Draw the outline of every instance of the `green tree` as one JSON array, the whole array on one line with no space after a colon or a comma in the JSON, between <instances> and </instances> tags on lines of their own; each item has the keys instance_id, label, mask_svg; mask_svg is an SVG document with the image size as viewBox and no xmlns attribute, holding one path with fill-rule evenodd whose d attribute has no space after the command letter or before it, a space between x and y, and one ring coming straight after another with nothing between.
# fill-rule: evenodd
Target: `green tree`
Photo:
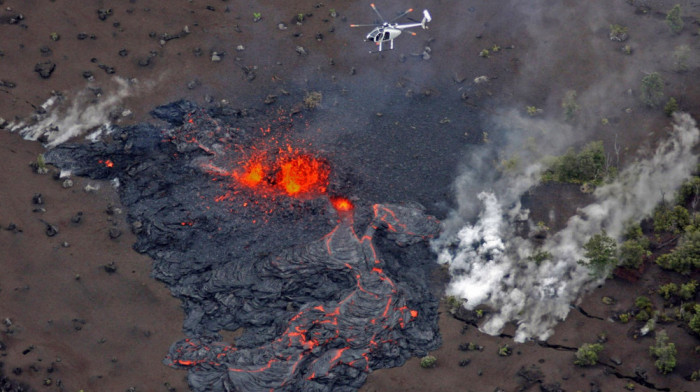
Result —
<instances>
[{"instance_id":1,"label":"green tree","mask_svg":"<svg viewBox=\"0 0 700 392\"><path fill-rule=\"evenodd\" d=\"M692 231L684 234L679 241L678 246L670 253L662 255L656 259L656 263L663 268L675 271L684 275L688 275L693 271L700 269L700 231Z\"/></svg>"},{"instance_id":2,"label":"green tree","mask_svg":"<svg viewBox=\"0 0 700 392\"><path fill-rule=\"evenodd\" d=\"M647 105L651 107L657 107L661 103L664 96L664 81L658 73L654 72L643 77L641 87L641 100Z\"/></svg>"},{"instance_id":3,"label":"green tree","mask_svg":"<svg viewBox=\"0 0 700 392\"><path fill-rule=\"evenodd\" d=\"M589 182L595 185L600 185L609 173L606 172L607 162L602 141L594 141L584 146L578 154L573 149L569 149L565 154L559 157L549 157L546 163L549 168L544 172L542 177L543 181L553 181L565 183L575 183L580 184Z\"/></svg>"},{"instance_id":4,"label":"green tree","mask_svg":"<svg viewBox=\"0 0 700 392\"><path fill-rule=\"evenodd\" d=\"M654 223L654 230L656 233L669 232L676 234L683 232L685 227L690 224L690 215L687 209L682 206L678 205L671 207L667 203L663 203L655 208L653 217Z\"/></svg>"},{"instance_id":5,"label":"green tree","mask_svg":"<svg viewBox=\"0 0 700 392\"><path fill-rule=\"evenodd\" d=\"M627 240L622 243L620 247L620 265L627 268L636 269L640 267L645 257L651 253L647 249L648 240L645 244L643 244L636 240Z\"/></svg>"},{"instance_id":6,"label":"green tree","mask_svg":"<svg viewBox=\"0 0 700 392\"><path fill-rule=\"evenodd\" d=\"M671 30L675 34L679 34L682 30L684 26L684 23L680 15L681 13L681 8L679 4L675 4L667 13L666 20L667 24Z\"/></svg>"},{"instance_id":7,"label":"green tree","mask_svg":"<svg viewBox=\"0 0 700 392\"><path fill-rule=\"evenodd\" d=\"M594 235L583 246L585 251L584 256L588 259L588 263L580 259L578 264L586 265L590 268L593 275L599 277L607 276L612 269L617 265L617 242L612 238L603 230L602 232Z\"/></svg>"},{"instance_id":8,"label":"green tree","mask_svg":"<svg viewBox=\"0 0 700 392\"><path fill-rule=\"evenodd\" d=\"M694 175L693 177L685 181L681 186L677 193L676 202L679 204L683 204L690 201L691 199L700 195L700 177Z\"/></svg>"},{"instance_id":9,"label":"green tree","mask_svg":"<svg viewBox=\"0 0 700 392\"><path fill-rule=\"evenodd\" d=\"M623 236L624 240L640 240L645 238L640 224L636 222L626 226ZM647 245L648 247L648 242Z\"/></svg>"},{"instance_id":10,"label":"green tree","mask_svg":"<svg viewBox=\"0 0 700 392\"><path fill-rule=\"evenodd\" d=\"M580 347L579 347L575 355L574 364L578 366L590 366L595 365L598 361L598 353L604 349L604 345L597 343L591 344L585 343Z\"/></svg>"},{"instance_id":11,"label":"green tree","mask_svg":"<svg viewBox=\"0 0 700 392\"><path fill-rule=\"evenodd\" d=\"M672 372L676 365L676 357L677 351L674 343L670 343L666 331L661 331L657 334L656 343L652 346L650 346L650 354L657 359L655 362L656 367L662 374L666 374Z\"/></svg>"}]
</instances>

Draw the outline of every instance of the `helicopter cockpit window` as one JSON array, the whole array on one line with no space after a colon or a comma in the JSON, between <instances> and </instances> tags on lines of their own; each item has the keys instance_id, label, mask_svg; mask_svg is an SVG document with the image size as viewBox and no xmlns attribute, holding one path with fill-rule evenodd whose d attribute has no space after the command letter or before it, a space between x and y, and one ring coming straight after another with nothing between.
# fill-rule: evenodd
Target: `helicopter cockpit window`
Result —
<instances>
[{"instance_id":1,"label":"helicopter cockpit window","mask_svg":"<svg viewBox=\"0 0 700 392\"><path fill-rule=\"evenodd\" d=\"M383 40L389 40L390 38L390 33L387 31L384 33Z\"/></svg>"}]
</instances>

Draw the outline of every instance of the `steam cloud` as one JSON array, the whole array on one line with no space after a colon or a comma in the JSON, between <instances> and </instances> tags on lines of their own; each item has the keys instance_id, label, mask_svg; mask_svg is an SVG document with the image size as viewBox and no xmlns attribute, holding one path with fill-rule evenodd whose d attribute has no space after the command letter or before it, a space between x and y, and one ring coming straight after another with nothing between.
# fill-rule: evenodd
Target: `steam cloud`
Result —
<instances>
[{"instance_id":1,"label":"steam cloud","mask_svg":"<svg viewBox=\"0 0 700 392\"><path fill-rule=\"evenodd\" d=\"M89 138L97 138L102 132L109 133L111 127L110 114L122 105L124 99L137 93L140 85L133 84L125 78L114 77L117 86L116 91L102 95L95 101L95 91L88 89L83 90L74 97L65 111L57 107L62 99L58 96L53 96L41 105L40 113L48 113L35 118L35 122L31 124L23 123L10 125L10 131L19 131L24 138L30 140L36 140L43 138L46 148L52 148L88 131L97 129Z\"/></svg>"},{"instance_id":2,"label":"steam cloud","mask_svg":"<svg viewBox=\"0 0 700 392\"><path fill-rule=\"evenodd\" d=\"M520 205L519 198L529 189L536 185L542 169L538 163L530 164L520 175L500 178L487 185L491 190L482 190L477 197L481 205L474 206L474 190L483 183L474 184L474 172L465 173L458 181L458 195L459 209L445 223L445 232L431 244L438 255L438 262L448 264L453 278L446 293L466 300L464 306L471 310L480 305L486 305L494 311L482 326L483 331L490 334L499 334L508 322L518 323L515 340L520 342L533 338L545 340L553 333L553 327L567 316L571 304L601 281L591 275L588 268L576 262L584 258L582 246L591 236L603 229L613 238L620 237L625 223L638 220L649 214L664 195L672 193L691 173L699 159L692 151L700 137L700 131L689 114L675 114L672 132L668 139L662 142L650 158L637 161L622 171L615 182L599 187L594 193L595 201L582 209L568 221L566 227L548 238L539 248L531 241L516 235L516 225L526 219L527 213ZM539 250L550 252L553 258L538 265L527 258ZM468 222L476 215L474 223Z\"/></svg>"}]
</instances>

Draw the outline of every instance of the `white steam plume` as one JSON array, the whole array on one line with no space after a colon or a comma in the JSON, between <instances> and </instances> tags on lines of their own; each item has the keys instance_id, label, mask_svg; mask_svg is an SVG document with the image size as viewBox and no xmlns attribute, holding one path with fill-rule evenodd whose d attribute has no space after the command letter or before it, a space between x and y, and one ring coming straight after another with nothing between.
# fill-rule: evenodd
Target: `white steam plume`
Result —
<instances>
[{"instance_id":1,"label":"white steam plume","mask_svg":"<svg viewBox=\"0 0 700 392\"><path fill-rule=\"evenodd\" d=\"M54 107L60 100L57 96L53 96L42 105L42 109L49 113L44 117L39 117L36 122L29 124L23 123L10 125L10 131L19 131L24 138L30 140L36 140L45 135L45 147L51 148L93 129L110 130L110 113L121 106L124 99L135 94L140 86L122 78L116 77L114 79L117 85L116 91L102 95L96 100L94 92L88 89L80 92L70 101L70 106L63 110Z\"/></svg>"},{"instance_id":2,"label":"white steam plume","mask_svg":"<svg viewBox=\"0 0 700 392\"><path fill-rule=\"evenodd\" d=\"M554 326L568 315L571 304L601 281L591 275L588 268L576 262L584 258L582 246L592 235L604 229L613 239L620 236L626 223L648 216L665 193L672 193L691 173L699 161L693 150L699 140L700 133L694 120L687 114L676 114L672 131L668 139L662 142L651 157L634 163L621 172L614 183L599 187L594 194L596 201L580 210L578 214L570 219L564 229L549 237L539 249L551 253L552 259L538 264L528 259L538 248L527 239L517 236L515 230L516 222L523 219L520 205L512 196L520 196L536 183L538 166L533 165L523 175L505 180L504 184L491 184L500 189L509 189L507 184L512 184L509 192L497 195L490 191L482 191L477 196L481 203L481 211L473 224L464 224L457 230L448 230L432 243L440 263L448 263L453 278L447 289L447 293L465 299L468 310L484 304L494 310L482 327L483 332L497 335L508 322L518 323L515 340L522 341L533 338L545 340L552 334ZM446 227L454 227L456 222L465 222L469 217L455 215L446 222ZM464 202L472 195L459 195L458 199ZM459 211L470 211L469 207Z\"/></svg>"}]
</instances>

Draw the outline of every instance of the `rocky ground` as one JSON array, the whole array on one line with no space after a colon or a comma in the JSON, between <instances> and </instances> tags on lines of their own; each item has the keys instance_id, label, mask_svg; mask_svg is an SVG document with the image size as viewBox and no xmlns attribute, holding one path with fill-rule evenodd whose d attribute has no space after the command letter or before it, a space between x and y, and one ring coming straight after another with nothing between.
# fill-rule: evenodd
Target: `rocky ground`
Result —
<instances>
[{"instance_id":1,"label":"rocky ground","mask_svg":"<svg viewBox=\"0 0 700 392\"><path fill-rule=\"evenodd\" d=\"M581 140L602 139L608 148L621 144L620 164L628 162L666 133L668 122L661 109L648 109L639 99L640 79L648 72L659 72L665 80L665 97L676 97L681 108L699 119L698 1L518 1L496 2L427 0L419 5L390 1L376 4L387 17L410 6L429 9L434 19L429 30L397 38L395 51L369 54L373 44L361 42L366 30L349 28L350 23L371 23L375 16L365 2L310 1L249 3L240 0L171 2L151 0L82 3L57 0L46 2L0 0L0 115L3 128L26 120L57 92L67 98L61 106L65 117L82 124L110 121L122 124L144 121L153 107L181 98L238 109L252 107L268 112L267 127L277 111L295 112L300 134L325 150L345 154L376 174L363 179L370 194L360 195L374 202L419 201L441 219L450 211L453 180L468 146L495 144L510 130L492 128L502 113L512 109L525 116L530 105L545 119L563 120L562 100L568 90L576 90L580 109L573 125L581 129ZM114 193L105 182L97 192L85 192L86 180L73 177L73 187L33 173L28 164L44 150L39 143L20 140L16 133L0 132L0 153L6 166L0 175L0 316L4 321L0 347L4 375L38 390L187 390L184 374L160 364L169 344L181 337L182 311L162 285L149 277L150 261L131 250L134 237L127 228ZM693 349L699 341L674 325L665 327L679 349L677 370L666 376L657 373L648 351L652 338L632 338L634 325L608 322L610 316L631 306L635 298L676 277L652 267L636 284L613 279L586 297L546 343L514 344L509 336L491 337L448 315L445 307L439 320L444 345L433 354L439 359L434 369L422 369L414 358L401 367L372 373L362 390L532 390L620 390L632 382L637 390L693 390L686 378L700 363ZM582 368L573 365L573 350L585 342L595 342L604 332L608 338L598 366ZM545 194L545 202L561 206L560 220L566 219L584 199L574 190ZM679 35L670 32L664 17L676 2L683 8L684 29ZM306 93L320 91L323 99L313 112L302 107ZM611 41L609 34L612 23L628 27L629 37L624 41ZM362 153L369 144L384 146L386 153L369 158ZM673 50L685 44L691 49L682 68ZM106 117L82 109L91 103L102 103ZM483 346L483 351L461 351L459 345L470 342ZM432 278L437 287L447 279L438 268ZM513 355L499 357L497 350L507 343ZM612 306L601 303L603 295L616 299ZM75 101L82 102L74 114L67 109Z\"/></svg>"}]
</instances>

